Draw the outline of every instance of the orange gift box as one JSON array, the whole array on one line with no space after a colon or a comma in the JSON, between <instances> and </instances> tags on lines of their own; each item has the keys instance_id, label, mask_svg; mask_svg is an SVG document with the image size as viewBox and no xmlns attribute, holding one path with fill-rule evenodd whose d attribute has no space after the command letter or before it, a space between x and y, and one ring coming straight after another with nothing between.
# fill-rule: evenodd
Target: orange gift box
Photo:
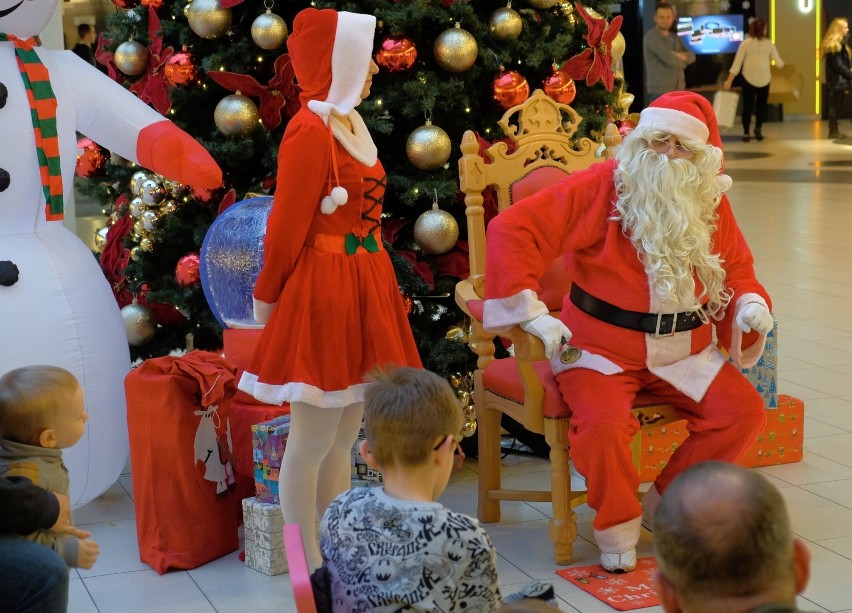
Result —
<instances>
[{"instance_id":1,"label":"orange gift box","mask_svg":"<svg viewBox=\"0 0 852 613\"><path fill-rule=\"evenodd\" d=\"M767 423L752 445L739 462L742 466L755 467L774 465L801 461L803 454L804 406L803 400L779 393L777 408L767 409ZM641 431L634 442L634 457L638 456L641 482L653 481L666 464L673 453L683 442L688 434L685 420Z\"/></svg>"}]
</instances>

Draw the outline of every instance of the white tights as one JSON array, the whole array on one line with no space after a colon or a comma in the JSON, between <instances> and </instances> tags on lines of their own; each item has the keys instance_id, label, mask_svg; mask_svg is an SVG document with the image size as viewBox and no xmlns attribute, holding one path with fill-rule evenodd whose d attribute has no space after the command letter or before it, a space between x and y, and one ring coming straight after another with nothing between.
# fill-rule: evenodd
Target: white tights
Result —
<instances>
[{"instance_id":1,"label":"white tights","mask_svg":"<svg viewBox=\"0 0 852 613\"><path fill-rule=\"evenodd\" d=\"M284 519L287 524L299 523L308 564L311 571L320 567L322 561L316 531L316 522L336 496L350 488L351 474L351 449L358 435L363 413L363 403L357 403L338 408L319 407L294 401L290 408L290 429L279 475L279 490Z\"/></svg>"}]
</instances>

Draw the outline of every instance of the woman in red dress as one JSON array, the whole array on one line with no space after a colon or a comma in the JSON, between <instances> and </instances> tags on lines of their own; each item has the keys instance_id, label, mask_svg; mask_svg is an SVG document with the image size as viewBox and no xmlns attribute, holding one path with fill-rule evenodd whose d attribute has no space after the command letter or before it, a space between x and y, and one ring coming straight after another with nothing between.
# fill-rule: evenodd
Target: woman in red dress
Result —
<instances>
[{"instance_id":1,"label":"woman in red dress","mask_svg":"<svg viewBox=\"0 0 852 613\"><path fill-rule=\"evenodd\" d=\"M265 327L252 363L240 380L239 387L261 401L273 404L291 403L291 421L289 437L280 472L280 497L286 523L300 523L309 565L315 569L322 563L315 532L316 519L335 497L350 486L350 450L360 428L365 374L376 366L396 365L421 366L393 269L381 239L381 214L386 178L371 137L355 108L369 93L373 76L379 69L371 58L376 21L374 16L310 8L297 14L287 46L301 91L302 109L290 120L279 148L277 186L265 240L264 262L254 290L254 317Z\"/></svg>"}]
</instances>

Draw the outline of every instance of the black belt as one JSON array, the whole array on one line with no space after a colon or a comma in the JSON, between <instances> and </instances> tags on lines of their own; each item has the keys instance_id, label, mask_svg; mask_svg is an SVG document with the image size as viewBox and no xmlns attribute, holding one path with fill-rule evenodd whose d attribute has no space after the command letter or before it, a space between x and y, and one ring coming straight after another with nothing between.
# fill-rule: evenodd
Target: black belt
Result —
<instances>
[{"instance_id":1,"label":"black belt","mask_svg":"<svg viewBox=\"0 0 852 613\"><path fill-rule=\"evenodd\" d=\"M645 313L625 310L593 296L573 283L570 292L570 298L573 304L581 310L591 316L606 323L625 328L662 336L672 335L676 332L688 331L700 327L703 323L700 310L676 313L662 314Z\"/></svg>"}]
</instances>

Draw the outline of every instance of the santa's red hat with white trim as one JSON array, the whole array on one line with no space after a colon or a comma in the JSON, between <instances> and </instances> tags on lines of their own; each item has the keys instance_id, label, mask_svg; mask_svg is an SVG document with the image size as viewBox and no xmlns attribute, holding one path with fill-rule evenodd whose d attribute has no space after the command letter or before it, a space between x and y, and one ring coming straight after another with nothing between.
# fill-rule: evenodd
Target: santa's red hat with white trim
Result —
<instances>
[{"instance_id":1,"label":"santa's red hat with white trim","mask_svg":"<svg viewBox=\"0 0 852 613\"><path fill-rule=\"evenodd\" d=\"M674 91L662 95L641 112L637 127L642 127L648 130L658 130L685 139L715 146L721 148L722 144L717 121L712 104L704 97L697 93L685 91Z\"/></svg>"}]
</instances>

